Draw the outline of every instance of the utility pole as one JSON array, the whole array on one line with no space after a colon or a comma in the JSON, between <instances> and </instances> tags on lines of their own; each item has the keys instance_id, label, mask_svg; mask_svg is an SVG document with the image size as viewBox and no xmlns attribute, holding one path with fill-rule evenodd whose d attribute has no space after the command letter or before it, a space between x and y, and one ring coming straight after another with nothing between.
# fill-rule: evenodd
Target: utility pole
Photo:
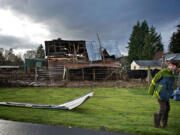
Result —
<instances>
[{"instance_id":1,"label":"utility pole","mask_svg":"<svg viewBox=\"0 0 180 135\"><path fill-rule=\"evenodd\" d=\"M101 43L98 32L97 34L97 36L99 43L100 47L100 51L103 62L105 62L104 57L104 56Z\"/></svg>"},{"instance_id":2,"label":"utility pole","mask_svg":"<svg viewBox=\"0 0 180 135\"><path fill-rule=\"evenodd\" d=\"M38 68L36 64L35 65L35 81L37 81L38 76L37 72L37 68Z\"/></svg>"}]
</instances>

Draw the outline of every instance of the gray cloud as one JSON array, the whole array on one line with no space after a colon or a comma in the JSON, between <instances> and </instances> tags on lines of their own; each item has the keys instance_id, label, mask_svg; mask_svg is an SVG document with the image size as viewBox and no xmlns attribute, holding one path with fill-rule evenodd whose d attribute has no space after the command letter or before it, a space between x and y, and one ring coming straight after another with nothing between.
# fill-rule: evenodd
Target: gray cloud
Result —
<instances>
[{"instance_id":1,"label":"gray cloud","mask_svg":"<svg viewBox=\"0 0 180 135\"><path fill-rule=\"evenodd\" d=\"M0 48L8 49L11 48L15 49L20 48L25 48L29 49L33 48L32 49L37 47L37 44L31 43L28 39L13 37L15 36L10 36L0 35Z\"/></svg>"},{"instance_id":2,"label":"gray cloud","mask_svg":"<svg viewBox=\"0 0 180 135\"><path fill-rule=\"evenodd\" d=\"M41 22L47 25L50 31L51 31L52 37L57 38L59 37L67 39L75 39L92 40L96 40L96 32L100 32L100 35L103 40L118 40L122 42L122 48L126 47L133 26L139 20L141 21L145 19L150 24L148 25L153 25L157 28L162 27L164 23L166 23L180 19L180 1L178 0L143 0L108 0L52 0L54 1L44 0L0 0L2 7L11 9L18 14L23 14L34 20L34 21ZM162 31L158 31L159 33Z\"/></svg>"}]
</instances>

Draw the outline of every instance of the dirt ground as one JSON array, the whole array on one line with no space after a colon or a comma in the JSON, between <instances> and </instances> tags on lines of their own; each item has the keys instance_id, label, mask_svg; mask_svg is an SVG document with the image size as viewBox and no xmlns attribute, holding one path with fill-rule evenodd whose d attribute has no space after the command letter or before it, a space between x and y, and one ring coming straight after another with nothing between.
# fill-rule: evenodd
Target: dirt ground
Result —
<instances>
[{"instance_id":1,"label":"dirt ground","mask_svg":"<svg viewBox=\"0 0 180 135\"><path fill-rule=\"evenodd\" d=\"M130 88L136 88L143 87L147 84L141 82L135 81L124 81L118 80L120 81L113 81L97 82L91 82L87 81L81 82L70 82L66 84L66 87L115 87Z\"/></svg>"},{"instance_id":2,"label":"dirt ground","mask_svg":"<svg viewBox=\"0 0 180 135\"><path fill-rule=\"evenodd\" d=\"M20 80L12 81L8 81L1 85L1 87L5 86L6 87L10 87L8 86L14 87L12 86L26 87L30 86L39 87L71 87L75 88L82 87L113 87L130 88L135 88L148 87L147 82L140 80L135 79L137 80L121 81L123 80L113 81L103 81L105 82L99 81L35 81L26 81Z\"/></svg>"}]
</instances>

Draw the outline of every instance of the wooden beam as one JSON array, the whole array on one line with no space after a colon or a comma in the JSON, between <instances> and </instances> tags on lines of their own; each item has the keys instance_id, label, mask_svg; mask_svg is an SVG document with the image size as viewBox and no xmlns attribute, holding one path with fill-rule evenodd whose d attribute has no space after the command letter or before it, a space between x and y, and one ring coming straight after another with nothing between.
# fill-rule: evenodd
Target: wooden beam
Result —
<instances>
[{"instance_id":1,"label":"wooden beam","mask_svg":"<svg viewBox=\"0 0 180 135\"><path fill-rule=\"evenodd\" d=\"M93 81L95 81L96 77L95 72L95 68L93 68Z\"/></svg>"},{"instance_id":2,"label":"wooden beam","mask_svg":"<svg viewBox=\"0 0 180 135\"><path fill-rule=\"evenodd\" d=\"M67 67L66 72L66 79L68 82L69 78L69 69Z\"/></svg>"},{"instance_id":3,"label":"wooden beam","mask_svg":"<svg viewBox=\"0 0 180 135\"><path fill-rule=\"evenodd\" d=\"M76 62L77 60L77 52L75 47L75 43L73 43L74 50L74 54L73 55Z\"/></svg>"},{"instance_id":4,"label":"wooden beam","mask_svg":"<svg viewBox=\"0 0 180 135\"><path fill-rule=\"evenodd\" d=\"M98 33L97 32L97 37L99 42L100 48L100 52L103 62L105 62L104 57L104 56L101 43L100 38Z\"/></svg>"},{"instance_id":5,"label":"wooden beam","mask_svg":"<svg viewBox=\"0 0 180 135\"><path fill-rule=\"evenodd\" d=\"M82 68L82 79L84 82L84 68Z\"/></svg>"}]
</instances>

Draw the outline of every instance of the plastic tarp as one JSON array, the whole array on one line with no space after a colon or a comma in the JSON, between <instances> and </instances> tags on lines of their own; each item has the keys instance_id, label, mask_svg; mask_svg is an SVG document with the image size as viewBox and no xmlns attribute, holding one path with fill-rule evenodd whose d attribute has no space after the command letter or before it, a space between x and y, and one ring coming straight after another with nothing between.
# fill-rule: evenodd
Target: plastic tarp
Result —
<instances>
[{"instance_id":1,"label":"plastic tarp","mask_svg":"<svg viewBox=\"0 0 180 135\"><path fill-rule=\"evenodd\" d=\"M88 57L90 61L95 61L102 60L100 49L100 47L99 42L95 41L86 41L86 48L88 53ZM114 55L116 59L122 57L122 56L120 52L118 47L119 43L118 41L113 40L110 40L106 41L102 41L101 44L103 52L105 49L109 55L112 56Z\"/></svg>"},{"instance_id":2,"label":"plastic tarp","mask_svg":"<svg viewBox=\"0 0 180 135\"><path fill-rule=\"evenodd\" d=\"M67 110L71 110L79 106L83 103L89 98L93 96L94 92L93 91L87 94L85 94L85 95L73 100L62 104L56 105L40 104L23 103L11 102L0 102L0 105L9 106L20 107L35 108L39 108L54 109L60 109Z\"/></svg>"}]
</instances>

